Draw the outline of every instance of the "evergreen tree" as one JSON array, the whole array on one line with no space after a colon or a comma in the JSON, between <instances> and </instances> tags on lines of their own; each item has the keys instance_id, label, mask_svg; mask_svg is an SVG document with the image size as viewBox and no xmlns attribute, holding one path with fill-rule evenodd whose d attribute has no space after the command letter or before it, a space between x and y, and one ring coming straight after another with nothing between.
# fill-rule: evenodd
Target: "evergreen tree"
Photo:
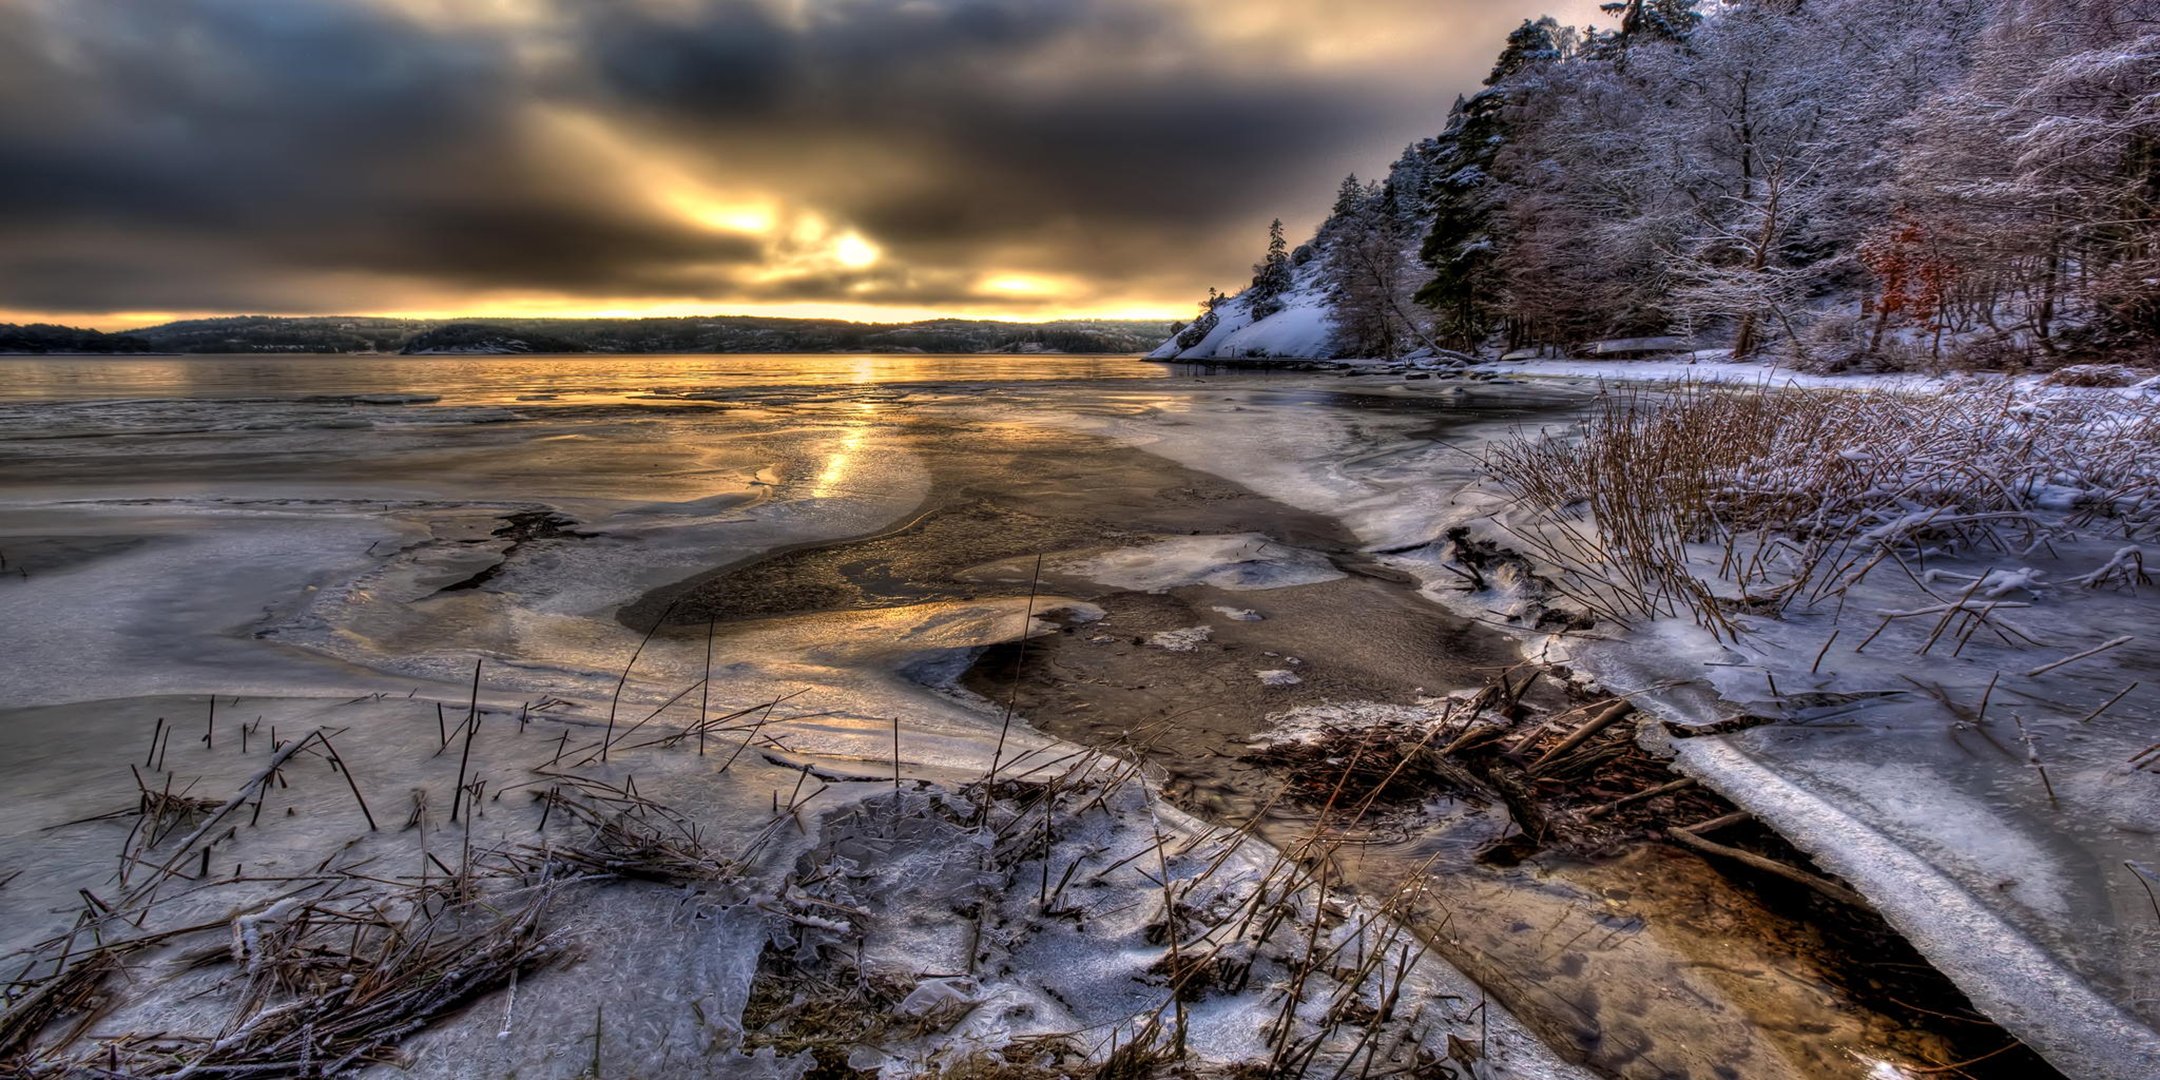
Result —
<instances>
[{"instance_id":1,"label":"evergreen tree","mask_svg":"<svg viewBox=\"0 0 2160 1080\"><path fill-rule=\"evenodd\" d=\"M1293 286L1293 271L1282 221L1278 218L1271 223L1266 257L1254 266L1254 274L1248 300L1254 322L1282 311L1284 305L1281 299Z\"/></svg>"},{"instance_id":2,"label":"evergreen tree","mask_svg":"<svg viewBox=\"0 0 2160 1080\"><path fill-rule=\"evenodd\" d=\"M1465 351L1475 349L1492 331L1500 317L1496 305L1501 293L1495 271L1499 243L1494 233L1493 211L1500 197L1494 175L1495 160L1507 142L1508 84L1541 67L1564 60L1574 40L1573 32L1547 17L1523 22L1509 37L1486 82L1488 89L1456 104L1448 130L1439 141L1434 181L1427 193L1432 222L1420 249L1420 257L1433 275L1417 293L1417 300L1437 313L1436 335L1445 345Z\"/></svg>"},{"instance_id":3,"label":"evergreen tree","mask_svg":"<svg viewBox=\"0 0 2160 1080\"><path fill-rule=\"evenodd\" d=\"M1601 5L1603 12L1620 17L1620 36L1627 41L1643 40L1684 41L1703 23L1703 16L1699 9L1699 0L1625 0Z\"/></svg>"},{"instance_id":4,"label":"evergreen tree","mask_svg":"<svg viewBox=\"0 0 2160 1080\"><path fill-rule=\"evenodd\" d=\"M1343 180L1338 189L1338 194L1330 214L1331 219L1343 219L1355 214L1368 196L1365 186L1353 172Z\"/></svg>"}]
</instances>

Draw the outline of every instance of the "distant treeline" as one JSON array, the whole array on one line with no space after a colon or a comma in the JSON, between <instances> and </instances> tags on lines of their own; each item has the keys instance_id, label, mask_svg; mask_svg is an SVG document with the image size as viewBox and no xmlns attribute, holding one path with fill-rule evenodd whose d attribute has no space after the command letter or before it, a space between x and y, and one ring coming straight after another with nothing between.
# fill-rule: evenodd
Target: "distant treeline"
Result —
<instances>
[{"instance_id":1,"label":"distant treeline","mask_svg":"<svg viewBox=\"0 0 2160 1080\"><path fill-rule=\"evenodd\" d=\"M904 352L948 353L1047 352L1106 354L1145 352L1161 340L1166 326L1155 322L1071 320L1035 324L963 320L940 320L894 324L760 317L432 320L355 317L237 316L189 320L113 333L48 324L0 324L0 353L490 353L781 353Z\"/></svg>"}]
</instances>

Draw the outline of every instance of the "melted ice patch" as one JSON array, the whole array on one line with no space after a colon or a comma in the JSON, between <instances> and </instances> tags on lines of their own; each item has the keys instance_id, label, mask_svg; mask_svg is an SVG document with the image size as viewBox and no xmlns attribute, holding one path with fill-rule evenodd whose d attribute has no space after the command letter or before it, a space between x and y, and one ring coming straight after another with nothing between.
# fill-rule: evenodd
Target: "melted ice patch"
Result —
<instances>
[{"instance_id":1,"label":"melted ice patch","mask_svg":"<svg viewBox=\"0 0 2160 1080\"><path fill-rule=\"evenodd\" d=\"M1063 559L1055 564L1057 570L1111 587L1157 593L1184 586L1205 585L1232 591L1258 591L1335 581L1346 576L1321 553L1277 543L1258 533L1168 538L1144 546L1112 550L1084 557Z\"/></svg>"},{"instance_id":2,"label":"melted ice patch","mask_svg":"<svg viewBox=\"0 0 2160 1080\"><path fill-rule=\"evenodd\" d=\"M1150 636L1147 641L1149 645L1173 652L1192 652L1212 638L1212 628L1205 625L1159 632Z\"/></svg>"}]
</instances>

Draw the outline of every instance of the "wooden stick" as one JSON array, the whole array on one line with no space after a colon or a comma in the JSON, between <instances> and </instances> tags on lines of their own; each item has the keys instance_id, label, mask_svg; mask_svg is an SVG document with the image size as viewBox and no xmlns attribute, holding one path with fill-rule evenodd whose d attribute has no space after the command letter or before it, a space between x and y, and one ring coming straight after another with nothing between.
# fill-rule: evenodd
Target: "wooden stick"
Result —
<instances>
[{"instance_id":1,"label":"wooden stick","mask_svg":"<svg viewBox=\"0 0 2160 1080\"><path fill-rule=\"evenodd\" d=\"M1583 814L1587 818L1598 817L1630 804L1645 801L1693 787L1698 782L1691 778L1682 778L1658 786L1631 794L1590 809Z\"/></svg>"},{"instance_id":2,"label":"wooden stick","mask_svg":"<svg viewBox=\"0 0 2160 1080\"><path fill-rule=\"evenodd\" d=\"M1735 811L1722 816L1682 827L1684 831L1699 836L1750 820L1753 816L1745 811Z\"/></svg>"},{"instance_id":3,"label":"wooden stick","mask_svg":"<svg viewBox=\"0 0 2160 1080\"><path fill-rule=\"evenodd\" d=\"M2079 721L2081 724L2088 723L2096 719L2111 708L2141 684L2134 682L2105 703L2088 714Z\"/></svg>"},{"instance_id":4,"label":"wooden stick","mask_svg":"<svg viewBox=\"0 0 2160 1080\"><path fill-rule=\"evenodd\" d=\"M705 655L704 676L701 686L701 697L698 732L698 753L701 758L706 755L706 727L708 722L712 659L717 618L709 618Z\"/></svg>"},{"instance_id":5,"label":"wooden stick","mask_svg":"<svg viewBox=\"0 0 2160 1080\"><path fill-rule=\"evenodd\" d=\"M242 785L236 793L178 846L171 857L159 867L157 877L128 898L127 903L132 904L155 887L168 876L193 845L212 832L224 817L246 803L249 792L265 788L280 767L313 739L319 736L318 732L296 740L279 751L266 766Z\"/></svg>"},{"instance_id":6,"label":"wooden stick","mask_svg":"<svg viewBox=\"0 0 2160 1080\"><path fill-rule=\"evenodd\" d=\"M380 831L365 801L349 766L334 748L326 734L319 734L331 761L348 782L358 804L372 831Z\"/></svg>"},{"instance_id":7,"label":"wooden stick","mask_svg":"<svg viewBox=\"0 0 2160 1080\"><path fill-rule=\"evenodd\" d=\"M456 787L453 794L453 804L450 816L450 821L457 821L464 791L465 779L472 740L479 724L476 712L470 723L466 724L465 736L462 750ZM477 686L478 666L476 662L475 686Z\"/></svg>"},{"instance_id":8,"label":"wooden stick","mask_svg":"<svg viewBox=\"0 0 2160 1080\"><path fill-rule=\"evenodd\" d=\"M604 764L608 761L608 750L612 742L617 710L627 680L640 656L674 609L688 593L682 593L669 602L644 636L626 664L612 695L606 730L602 740L600 761Z\"/></svg>"},{"instance_id":9,"label":"wooden stick","mask_svg":"<svg viewBox=\"0 0 2160 1080\"><path fill-rule=\"evenodd\" d=\"M1534 776L1558 757L1576 748L1607 727L1635 711L1632 703L1623 698L1613 703L1581 725L1559 743L1531 764L1526 771Z\"/></svg>"},{"instance_id":10,"label":"wooden stick","mask_svg":"<svg viewBox=\"0 0 2160 1080\"><path fill-rule=\"evenodd\" d=\"M1819 673L1820 666L1827 653L1842 631L1834 628L1815 658L1810 670L1811 674Z\"/></svg>"},{"instance_id":11,"label":"wooden stick","mask_svg":"<svg viewBox=\"0 0 2160 1080\"><path fill-rule=\"evenodd\" d=\"M989 806L995 801L994 786L1002 760L1002 752L1008 736L1020 689L1028 639L1031 633L1033 613L1039 589L1043 555L1038 553L1031 580L1031 586L1017 647L1011 690L1005 708L998 739L994 749L992 763L983 783L986 796L983 813L986 817Z\"/></svg>"}]
</instances>

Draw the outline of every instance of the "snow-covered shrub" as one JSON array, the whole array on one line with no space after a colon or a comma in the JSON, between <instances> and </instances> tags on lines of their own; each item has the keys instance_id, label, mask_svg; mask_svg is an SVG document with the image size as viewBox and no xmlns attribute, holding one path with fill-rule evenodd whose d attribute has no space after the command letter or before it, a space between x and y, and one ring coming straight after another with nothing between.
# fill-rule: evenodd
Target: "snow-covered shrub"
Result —
<instances>
[{"instance_id":1,"label":"snow-covered shrub","mask_svg":"<svg viewBox=\"0 0 2160 1080\"><path fill-rule=\"evenodd\" d=\"M1180 349L1190 349L1198 346L1220 324L1220 315L1214 310L1210 309L1204 313L1189 326L1177 335L1176 340Z\"/></svg>"}]
</instances>

